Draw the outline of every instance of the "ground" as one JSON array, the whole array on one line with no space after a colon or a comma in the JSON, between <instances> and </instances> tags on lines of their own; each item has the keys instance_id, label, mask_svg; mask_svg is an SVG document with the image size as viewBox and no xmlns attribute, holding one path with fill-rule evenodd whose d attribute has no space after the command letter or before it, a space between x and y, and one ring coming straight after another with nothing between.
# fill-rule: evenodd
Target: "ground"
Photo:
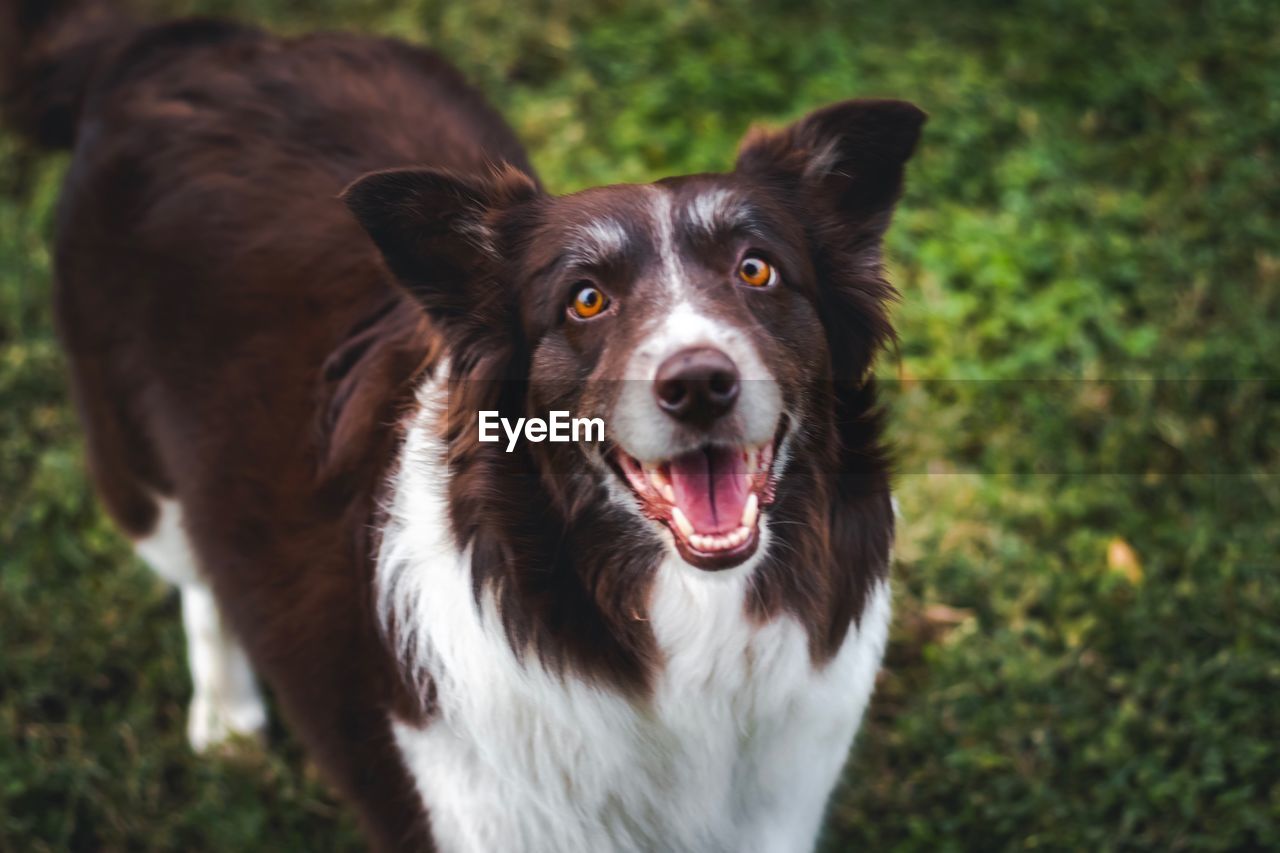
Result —
<instances>
[{"instance_id":1,"label":"ground","mask_svg":"<svg viewBox=\"0 0 1280 853\"><path fill-rule=\"evenodd\" d=\"M727 167L749 122L779 123L849 95L907 97L932 114L888 248L903 300L895 313L902 340L880 363L893 420L903 521L895 568L898 614L887 669L825 828L823 850L1052 849L1240 850L1280 846L1280 523L1280 12L1269 1L1031 0L1014 10L997 0L911 3L666 0L349 0L158 0L154 11L235 14L287 31L348 26L432 43L462 66L513 120L551 190ZM276 723L270 751L214 761L192 758L182 737L188 690L176 598L131 556L92 499L49 311L48 235L64 158L34 158L0 135L0 850L359 850L356 830Z\"/></svg>"}]
</instances>

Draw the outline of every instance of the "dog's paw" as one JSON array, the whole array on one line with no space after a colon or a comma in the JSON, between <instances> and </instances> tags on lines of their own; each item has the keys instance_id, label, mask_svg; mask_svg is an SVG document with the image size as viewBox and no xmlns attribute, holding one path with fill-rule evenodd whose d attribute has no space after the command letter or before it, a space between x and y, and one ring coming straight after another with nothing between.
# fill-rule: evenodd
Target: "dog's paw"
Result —
<instances>
[{"instance_id":1,"label":"dog's paw","mask_svg":"<svg viewBox=\"0 0 1280 853\"><path fill-rule=\"evenodd\" d=\"M230 700L200 696L196 696L189 707L187 732L190 745L196 753L207 753L218 750L241 738L263 745L266 739L267 715L265 704L260 696L254 695Z\"/></svg>"}]
</instances>

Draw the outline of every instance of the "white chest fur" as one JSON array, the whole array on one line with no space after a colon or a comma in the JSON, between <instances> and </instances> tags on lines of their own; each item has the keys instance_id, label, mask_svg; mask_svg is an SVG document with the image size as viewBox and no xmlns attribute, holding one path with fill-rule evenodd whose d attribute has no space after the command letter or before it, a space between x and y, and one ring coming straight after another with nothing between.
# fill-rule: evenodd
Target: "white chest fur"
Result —
<instances>
[{"instance_id":1,"label":"white chest fur","mask_svg":"<svg viewBox=\"0 0 1280 853\"><path fill-rule=\"evenodd\" d=\"M469 553L458 550L447 527L439 449L425 428L410 431L379 559L377 582L381 617L394 622L402 660L434 681L439 710L425 729L394 722L397 743L420 792L442 851L531 851L553 853L616 851L804 851L812 847L827 800L871 693L886 639L890 610L887 584L876 587L861 618L834 659L819 671L810 663L806 632L789 616L758 626L747 620L744 604L751 580L747 573L705 574L671 559L658 571L649 618L666 659L652 700L637 704L591 682L551 674L532 659L516 661L490 598L476 608L469 576Z\"/></svg>"}]
</instances>

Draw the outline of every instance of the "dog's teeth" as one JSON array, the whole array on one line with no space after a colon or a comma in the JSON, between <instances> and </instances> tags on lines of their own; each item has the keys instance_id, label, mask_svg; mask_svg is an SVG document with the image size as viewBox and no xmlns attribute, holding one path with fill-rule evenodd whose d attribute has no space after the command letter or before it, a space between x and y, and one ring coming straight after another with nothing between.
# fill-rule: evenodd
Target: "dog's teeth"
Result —
<instances>
[{"instance_id":1,"label":"dog's teeth","mask_svg":"<svg viewBox=\"0 0 1280 853\"><path fill-rule=\"evenodd\" d=\"M651 464L645 463L643 469L646 478L651 487L656 491L661 491L663 480L659 469Z\"/></svg>"},{"instance_id":2,"label":"dog's teeth","mask_svg":"<svg viewBox=\"0 0 1280 853\"><path fill-rule=\"evenodd\" d=\"M663 471L661 466L645 464L644 471L648 482L652 488L668 502L674 503L674 491L669 478Z\"/></svg>"},{"instance_id":3,"label":"dog's teeth","mask_svg":"<svg viewBox=\"0 0 1280 853\"><path fill-rule=\"evenodd\" d=\"M759 502L756 493L752 492L749 496L746 502L741 519L742 526L748 530L752 529L755 525L758 519L759 511Z\"/></svg>"},{"instance_id":4,"label":"dog's teeth","mask_svg":"<svg viewBox=\"0 0 1280 853\"><path fill-rule=\"evenodd\" d=\"M695 532L693 526L682 511L678 506L673 506L671 516L674 524L682 535L697 547L694 541L698 536Z\"/></svg>"},{"instance_id":5,"label":"dog's teeth","mask_svg":"<svg viewBox=\"0 0 1280 853\"><path fill-rule=\"evenodd\" d=\"M700 551L710 552L731 550L743 544L750 537L752 532L750 526L744 525L724 534L702 534L694 532L684 515L678 508L674 508L672 514L673 521L679 529L690 546Z\"/></svg>"}]
</instances>

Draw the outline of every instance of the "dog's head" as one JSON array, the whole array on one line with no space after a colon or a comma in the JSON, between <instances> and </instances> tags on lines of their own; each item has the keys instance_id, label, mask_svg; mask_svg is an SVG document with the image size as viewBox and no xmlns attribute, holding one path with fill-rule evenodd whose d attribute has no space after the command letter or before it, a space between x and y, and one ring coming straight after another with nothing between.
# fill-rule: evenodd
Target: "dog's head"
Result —
<instances>
[{"instance_id":1,"label":"dog's head","mask_svg":"<svg viewBox=\"0 0 1280 853\"><path fill-rule=\"evenodd\" d=\"M880 246L924 117L914 106L898 101L850 101L819 110L781 132L754 132L745 139L733 172L593 189L562 197L548 196L531 177L506 167L480 178L413 169L374 173L353 184L344 197L402 284L422 304L447 340L454 380L485 384L488 390L455 398L451 438L475 453L504 454L506 442L479 448L477 408L492 408L512 419L563 410L606 423L606 442L566 445L524 444L550 498L569 516L599 506L675 550L689 565L709 570L739 567L767 548L771 515L795 456L806 453L811 469L840 465L840 389L860 387L875 354L892 334L885 307L893 292L882 276Z\"/></svg>"}]
</instances>

